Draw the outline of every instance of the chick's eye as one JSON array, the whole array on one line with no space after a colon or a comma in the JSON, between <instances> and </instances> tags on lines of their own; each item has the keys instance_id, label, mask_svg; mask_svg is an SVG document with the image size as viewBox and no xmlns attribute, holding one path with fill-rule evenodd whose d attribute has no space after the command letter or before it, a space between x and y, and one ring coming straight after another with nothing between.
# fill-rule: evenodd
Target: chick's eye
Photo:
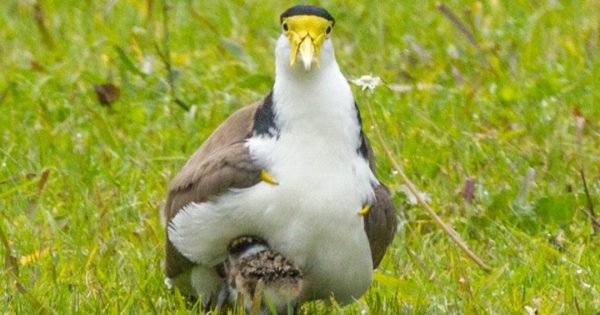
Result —
<instances>
[{"instance_id":1,"label":"chick's eye","mask_svg":"<svg viewBox=\"0 0 600 315\"><path fill-rule=\"evenodd\" d=\"M332 30L332 26L330 25L329 25L326 30L326 34L330 34Z\"/></svg>"},{"instance_id":2,"label":"chick's eye","mask_svg":"<svg viewBox=\"0 0 600 315\"><path fill-rule=\"evenodd\" d=\"M282 27L283 31L286 32L289 30L289 26L288 26L287 22L283 22Z\"/></svg>"}]
</instances>

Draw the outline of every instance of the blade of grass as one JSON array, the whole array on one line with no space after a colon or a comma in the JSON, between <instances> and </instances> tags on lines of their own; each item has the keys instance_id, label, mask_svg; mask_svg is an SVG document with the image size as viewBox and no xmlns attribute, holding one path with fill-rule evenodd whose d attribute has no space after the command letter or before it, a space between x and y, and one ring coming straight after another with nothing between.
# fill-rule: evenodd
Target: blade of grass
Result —
<instances>
[{"instance_id":1,"label":"blade of grass","mask_svg":"<svg viewBox=\"0 0 600 315\"><path fill-rule=\"evenodd\" d=\"M19 272L18 265L16 257L11 255L12 250L8 241L8 239L3 231L2 224L0 224L0 241L3 245L5 249L5 267L8 272L9 277L8 281L12 280L17 291L41 314L49 314L48 309L41 303L20 283L19 276Z\"/></svg>"},{"instance_id":2,"label":"blade of grass","mask_svg":"<svg viewBox=\"0 0 600 315\"><path fill-rule=\"evenodd\" d=\"M170 36L168 24L169 18L168 12L169 10L169 6L166 0L162 0L163 26L163 47L164 51L159 48L158 44L155 45L156 50L164 64L167 71L167 80L172 101L187 112L191 108L183 101L177 97L176 90L176 85L174 76L174 72L172 68L171 56L170 51Z\"/></svg>"}]
</instances>

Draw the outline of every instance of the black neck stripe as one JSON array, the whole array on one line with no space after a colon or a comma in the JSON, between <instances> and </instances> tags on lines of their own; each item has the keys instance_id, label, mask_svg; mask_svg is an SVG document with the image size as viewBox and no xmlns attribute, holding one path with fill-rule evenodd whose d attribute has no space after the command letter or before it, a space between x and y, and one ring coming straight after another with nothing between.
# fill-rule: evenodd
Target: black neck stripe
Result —
<instances>
[{"instance_id":1,"label":"black neck stripe","mask_svg":"<svg viewBox=\"0 0 600 315\"><path fill-rule=\"evenodd\" d=\"M253 135L273 137L278 134L279 130L275 122L275 116L273 100L273 91L271 91L265 99L263 104L257 110L254 118Z\"/></svg>"},{"instance_id":2,"label":"black neck stripe","mask_svg":"<svg viewBox=\"0 0 600 315\"><path fill-rule=\"evenodd\" d=\"M311 15L321 17L335 24L335 20L329 12L322 8L317 6L307 5L298 5L290 8L281 14L280 18L280 22L283 22L283 19L288 17L302 15Z\"/></svg>"},{"instance_id":3,"label":"black neck stripe","mask_svg":"<svg viewBox=\"0 0 600 315\"><path fill-rule=\"evenodd\" d=\"M233 240L228 246L228 254L232 256L239 256L251 248L255 246L267 246L268 248L268 243L262 239L257 237L251 236L242 236Z\"/></svg>"}]
</instances>

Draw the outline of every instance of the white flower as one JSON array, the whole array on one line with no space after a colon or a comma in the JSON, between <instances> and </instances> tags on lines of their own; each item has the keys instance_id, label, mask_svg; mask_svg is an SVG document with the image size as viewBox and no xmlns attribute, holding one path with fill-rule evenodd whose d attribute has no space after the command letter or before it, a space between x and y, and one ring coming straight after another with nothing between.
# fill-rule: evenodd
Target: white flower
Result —
<instances>
[{"instance_id":1,"label":"white flower","mask_svg":"<svg viewBox=\"0 0 600 315\"><path fill-rule=\"evenodd\" d=\"M538 314L538 310L535 308L527 305L525 306L524 307L524 308L526 312L527 315L534 315Z\"/></svg>"},{"instance_id":2,"label":"white flower","mask_svg":"<svg viewBox=\"0 0 600 315\"><path fill-rule=\"evenodd\" d=\"M359 78L350 80L350 82L362 88L363 92L364 90L368 90L371 92L377 87L384 84L383 80L380 77L376 76L368 75L364 75Z\"/></svg>"},{"instance_id":3,"label":"white flower","mask_svg":"<svg viewBox=\"0 0 600 315\"><path fill-rule=\"evenodd\" d=\"M170 291L173 287L172 280L170 278L166 277L164 279L164 283Z\"/></svg>"},{"instance_id":4,"label":"white flower","mask_svg":"<svg viewBox=\"0 0 600 315\"><path fill-rule=\"evenodd\" d=\"M140 71L144 73L145 74L150 75L153 73L154 63L154 59L151 55L147 55L143 57L142 62L142 66Z\"/></svg>"}]
</instances>

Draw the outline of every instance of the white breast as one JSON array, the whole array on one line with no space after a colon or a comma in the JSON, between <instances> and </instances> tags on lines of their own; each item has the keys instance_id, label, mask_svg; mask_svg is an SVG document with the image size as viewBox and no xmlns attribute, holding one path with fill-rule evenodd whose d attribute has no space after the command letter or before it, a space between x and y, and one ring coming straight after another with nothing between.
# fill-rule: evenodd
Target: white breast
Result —
<instances>
[{"instance_id":1,"label":"white breast","mask_svg":"<svg viewBox=\"0 0 600 315\"><path fill-rule=\"evenodd\" d=\"M363 225L363 219L357 213L367 201L372 193L370 186L370 173L365 161L354 152L348 154L335 145L327 145L326 138L310 142L303 136L295 134L283 134L272 148L268 170L280 184L276 186L263 183L247 190L241 194L251 198L253 211L262 212L262 225L261 232L267 232L264 236L273 248L279 251L300 266L306 276L307 289L305 293L306 299L313 296L327 298L332 292L341 304L361 296L370 284L372 268L370 249ZM261 146L270 146L269 140L253 139L249 143L251 150Z\"/></svg>"}]
</instances>

